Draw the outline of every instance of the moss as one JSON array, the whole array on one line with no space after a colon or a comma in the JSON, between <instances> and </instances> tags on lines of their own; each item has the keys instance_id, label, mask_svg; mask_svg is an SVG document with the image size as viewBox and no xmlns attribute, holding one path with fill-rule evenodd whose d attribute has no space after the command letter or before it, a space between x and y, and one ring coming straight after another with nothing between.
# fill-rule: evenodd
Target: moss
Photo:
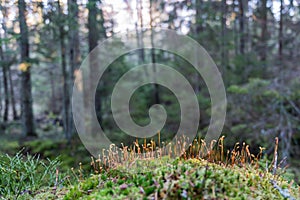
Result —
<instances>
[{"instance_id":1,"label":"moss","mask_svg":"<svg viewBox=\"0 0 300 200\"><path fill-rule=\"evenodd\" d=\"M50 150L53 150L58 148L59 143L56 142L52 140L48 140L48 139L46 140L37 140L29 141L24 143L24 146L28 147L31 151L33 153L42 153L46 152Z\"/></svg>"},{"instance_id":2,"label":"moss","mask_svg":"<svg viewBox=\"0 0 300 200\"><path fill-rule=\"evenodd\" d=\"M83 196L83 195L82 191L80 191L78 186L73 186L75 187L72 187L66 195L65 194L64 200L73 200L78 199Z\"/></svg>"},{"instance_id":3,"label":"moss","mask_svg":"<svg viewBox=\"0 0 300 200\"><path fill-rule=\"evenodd\" d=\"M230 86L227 90L228 92L238 94L247 94L248 92L247 88L245 88L235 85Z\"/></svg>"},{"instance_id":4,"label":"moss","mask_svg":"<svg viewBox=\"0 0 300 200\"><path fill-rule=\"evenodd\" d=\"M99 198L108 199L137 198L141 199L154 197L154 195L158 195L158 199L166 197L173 199L181 198L184 199L190 198L219 199L285 199L270 181L276 178L277 183L283 189L287 189L296 199L297 195L297 187L291 187L288 182L281 178L275 177L271 174L247 165L243 167L233 166L226 166L207 162L206 160L194 159L190 159L186 161L177 159L161 162L156 165L156 169L143 173L133 173L137 169L133 167L132 172L126 175L131 177L126 179L122 170L125 166L120 166L119 170L114 170L111 172L105 172L101 175L95 175L78 185L77 190L84 192L79 193L83 199L88 199ZM78 195L73 189L69 191L68 197ZM86 190L90 190L90 194L87 194Z\"/></svg>"},{"instance_id":5,"label":"moss","mask_svg":"<svg viewBox=\"0 0 300 200\"><path fill-rule=\"evenodd\" d=\"M94 176L86 180L80 184L80 188L84 191L87 191L95 188L99 185L99 181L98 177Z\"/></svg>"},{"instance_id":6,"label":"moss","mask_svg":"<svg viewBox=\"0 0 300 200\"><path fill-rule=\"evenodd\" d=\"M1 151L6 152L10 154L12 153L10 152L16 152L18 150L19 146L18 141L3 141L1 144Z\"/></svg>"},{"instance_id":7,"label":"moss","mask_svg":"<svg viewBox=\"0 0 300 200\"><path fill-rule=\"evenodd\" d=\"M59 183L59 187L65 192L59 194L49 186L45 189L38 188L35 192L22 194L21 199L126 199L153 199L157 196L158 198L177 199L280 199L284 199L286 193L297 199L300 198L299 190L297 185L290 182L293 178L289 173L282 174L284 170L278 168L276 177L269 173L265 168L266 160L262 159L254 165L250 165L245 161L241 162L241 154L238 154L235 162L222 162L210 159L188 159L178 158L174 159L167 156L145 159L138 159L131 163L125 163L101 170L92 175L87 175L88 170L83 167L86 165L80 165L80 170L71 170L77 181L73 179L68 175L63 175L59 180L65 181L69 180L69 185ZM62 154L61 160L71 166L71 157L66 154ZM45 155L50 150L49 147L53 147L51 143L46 142L43 147ZM37 148L41 141L36 142L29 142L32 147ZM55 182L56 176L54 172L50 180ZM73 151L68 148L67 151ZM10 198L8 195L4 197ZM12 177L14 179L14 173Z\"/></svg>"}]
</instances>

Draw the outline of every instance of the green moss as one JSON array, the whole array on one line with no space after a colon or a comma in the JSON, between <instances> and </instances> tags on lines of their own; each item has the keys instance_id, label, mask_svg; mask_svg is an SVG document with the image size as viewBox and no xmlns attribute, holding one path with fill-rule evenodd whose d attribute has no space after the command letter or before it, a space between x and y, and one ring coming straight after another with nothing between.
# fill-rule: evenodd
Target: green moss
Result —
<instances>
[{"instance_id":1,"label":"green moss","mask_svg":"<svg viewBox=\"0 0 300 200\"><path fill-rule=\"evenodd\" d=\"M230 86L227 90L228 92L238 94L247 94L248 92L247 88L245 88L235 85Z\"/></svg>"},{"instance_id":2,"label":"green moss","mask_svg":"<svg viewBox=\"0 0 300 200\"><path fill-rule=\"evenodd\" d=\"M78 199L83 196L83 195L82 191L80 191L78 186L73 186L75 187L72 187L66 195L65 194L64 200L73 200Z\"/></svg>"},{"instance_id":3,"label":"green moss","mask_svg":"<svg viewBox=\"0 0 300 200\"><path fill-rule=\"evenodd\" d=\"M277 184L283 189L288 189L289 193L296 198L300 198L296 187L291 187L288 182L281 178L275 177L271 174L261 170L248 166L241 167L235 166L227 166L211 163L204 160L192 159L185 161L177 159L175 160L165 160L157 162L155 169L144 173L136 173L136 167L132 167L132 172L122 172L125 166L120 166L118 170L114 170L111 172L105 172L101 175L95 175L78 185L77 190L80 191L83 199L91 199L95 198L112 199L132 198L136 199L151 198L157 193L159 199L167 197L173 199L181 198L184 199L190 198L219 199L285 199L272 183L272 179L276 180ZM67 196L75 196L75 192L73 188ZM89 190L89 194L85 191Z\"/></svg>"},{"instance_id":4,"label":"green moss","mask_svg":"<svg viewBox=\"0 0 300 200\"><path fill-rule=\"evenodd\" d=\"M34 141L29 141L24 143L24 146L28 146L26 147L30 148L31 152L34 153L48 152L49 154L49 150L53 150L58 148L59 143L56 142L52 140L32 140Z\"/></svg>"},{"instance_id":5,"label":"green moss","mask_svg":"<svg viewBox=\"0 0 300 200\"><path fill-rule=\"evenodd\" d=\"M97 187L98 184L99 186L99 178L95 176L93 176L93 177L86 180L80 184L80 187L83 191L87 191L93 189Z\"/></svg>"},{"instance_id":6,"label":"green moss","mask_svg":"<svg viewBox=\"0 0 300 200\"><path fill-rule=\"evenodd\" d=\"M53 167L52 173L45 173L52 176L40 185L45 186L47 189L42 189L36 185L32 184L34 189L32 193L25 193L20 196L20 199L152 199L156 196L160 199L166 198L169 199L254 199L285 199L282 193L283 190L296 199L300 198L298 189L298 185L289 183L293 178L290 173L286 173L282 174L283 170L278 168L276 177L269 173L264 169L266 161L262 160L258 164L258 168L247 163L235 165L216 164L200 159L193 159L183 160L179 158L174 159L167 156L155 159L139 159L132 163L125 163L113 169L102 170L99 174L87 175L90 171L86 170L84 164L80 166L82 174L75 176L77 182L68 175L59 173L59 186L57 186L65 192L59 194L52 189L55 183L56 175L55 168ZM54 147L52 143L48 142L35 141L27 143L34 149L42 148L44 155L51 152L50 148ZM11 174L8 178L0 179L0 185L4 183L9 178L17 182L10 188L15 188L16 184L19 183L16 179L15 173L12 169ZM74 160L67 154L63 154L60 158L63 162L70 166ZM9 170L3 164L0 172L6 176L10 174L3 170ZM23 167L22 162L12 162L18 164L18 166ZM246 126L240 126L239 131L244 130ZM13 199L16 197L8 195L4 197ZM40 174L39 168L33 173ZM274 187L274 179L279 188ZM28 185L28 181L24 181L20 183L26 183L24 187ZM68 180L69 185L61 184ZM28 176L32 174L31 170L26 170L29 171ZM78 170L74 170L73 173L78 173ZM6 160L2 159L0 164ZM62 148L58 144L57 147Z\"/></svg>"},{"instance_id":7,"label":"green moss","mask_svg":"<svg viewBox=\"0 0 300 200\"><path fill-rule=\"evenodd\" d=\"M12 152L16 152L18 150L19 146L18 141L3 141L1 144L1 151L4 152L10 153Z\"/></svg>"}]
</instances>

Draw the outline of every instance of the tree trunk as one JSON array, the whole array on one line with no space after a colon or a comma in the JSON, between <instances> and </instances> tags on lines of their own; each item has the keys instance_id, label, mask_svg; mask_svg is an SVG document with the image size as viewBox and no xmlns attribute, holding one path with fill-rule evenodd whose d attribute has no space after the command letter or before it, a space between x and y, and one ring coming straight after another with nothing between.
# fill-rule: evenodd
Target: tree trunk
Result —
<instances>
[{"instance_id":1,"label":"tree trunk","mask_svg":"<svg viewBox=\"0 0 300 200\"><path fill-rule=\"evenodd\" d=\"M63 124L65 135L67 140L70 141L70 136L71 134L69 128L69 117L70 99L68 81L69 79L67 70L66 57L66 50L65 39L64 22L60 22L59 27L60 44L61 52L61 64L62 68L63 84ZM64 18L60 5L60 1L58 1L58 10L60 17L60 19L64 19Z\"/></svg>"},{"instance_id":2,"label":"tree trunk","mask_svg":"<svg viewBox=\"0 0 300 200\"><path fill-rule=\"evenodd\" d=\"M143 36L143 14L142 16L143 8L142 1L140 0L136 0L137 17L138 17L136 28L137 38L138 41L137 41L140 48L138 51L139 53L139 63L144 63L145 59L145 55L143 47L144 47ZM138 26L139 25L141 26Z\"/></svg>"},{"instance_id":3,"label":"tree trunk","mask_svg":"<svg viewBox=\"0 0 300 200\"><path fill-rule=\"evenodd\" d=\"M202 15L201 17L202 13L202 8L201 10L203 2L202 0L196 0L195 4L196 8L196 31L195 29L196 33L196 36L198 39L199 35L200 34L201 34L203 30ZM199 40L198 41L199 43Z\"/></svg>"},{"instance_id":4,"label":"tree trunk","mask_svg":"<svg viewBox=\"0 0 300 200\"><path fill-rule=\"evenodd\" d=\"M266 61L267 59L267 0L262 0L261 3L262 5L260 15L261 13L261 43L262 45L260 51L261 57L261 61Z\"/></svg>"},{"instance_id":5,"label":"tree trunk","mask_svg":"<svg viewBox=\"0 0 300 200\"><path fill-rule=\"evenodd\" d=\"M4 122L8 121L9 107L9 97L8 82L8 78L7 63L4 57L3 46L2 41L0 44L0 56L2 69L3 77L4 96L4 107L3 120ZM2 10L3 15L5 15L5 11L2 9L4 9L0 3L1 12ZM3 21L2 26L2 27L5 32L5 28L3 28L4 24L4 22ZM0 40L2 39L2 35L0 35ZM4 37L5 39L5 34Z\"/></svg>"},{"instance_id":6,"label":"tree trunk","mask_svg":"<svg viewBox=\"0 0 300 200\"><path fill-rule=\"evenodd\" d=\"M245 46L245 36L244 23L245 19L244 10L244 2L245 4L244 0L239 0L239 23L240 39L240 54L244 55L242 54L246 53L244 52Z\"/></svg>"},{"instance_id":7,"label":"tree trunk","mask_svg":"<svg viewBox=\"0 0 300 200\"><path fill-rule=\"evenodd\" d=\"M88 12L89 10L88 17L88 38L89 52L91 52L97 45L100 38L100 34L98 26L97 17L97 0L89 0L88 3ZM95 105L89 105L90 110L91 109L95 106L97 117L100 124L102 121L102 112L101 103L102 103L100 94L99 89L98 87L96 90L96 94L88 94L90 95L86 98L94 98L95 96L96 102L95 100ZM99 83L96 83L97 77L94 76L97 74L98 69L97 68L98 66L93 65L94 60L90 59L89 62L90 63L89 70L90 70L89 74L90 78L90 82L89 84L90 88L94 88ZM96 124L92 124L91 127L92 134L96 134Z\"/></svg>"},{"instance_id":8,"label":"tree trunk","mask_svg":"<svg viewBox=\"0 0 300 200\"><path fill-rule=\"evenodd\" d=\"M79 36L78 27L79 29L78 20L78 8L77 1L75 0L68 0L69 23L69 40L68 38L69 44L69 50L70 70L70 74L69 87L70 91L72 91L74 82L74 74L75 70L79 68L81 59L80 57L79 42ZM69 128L68 129L70 132L70 136L69 140L71 138L74 132L74 127L72 115L72 108L70 103L69 108L69 120L68 124Z\"/></svg>"},{"instance_id":9,"label":"tree trunk","mask_svg":"<svg viewBox=\"0 0 300 200\"><path fill-rule=\"evenodd\" d=\"M23 64L27 65L25 69L21 71L21 104L22 116L23 130L23 134L27 136L36 136L34 124L33 105L31 89L32 88L31 83L31 76L30 72L31 68L29 61L29 46L28 29L25 18L26 8L25 0L18 0L19 14L20 35L21 53L21 58L22 64Z\"/></svg>"},{"instance_id":10,"label":"tree trunk","mask_svg":"<svg viewBox=\"0 0 300 200\"><path fill-rule=\"evenodd\" d=\"M3 107L2 100L3 102L2 98L2 95L0 95L0 118L2 118L2 111ZM2 81L0 78L0 94L2 94ZM1 123L0 125L1 127Z\"/></svg>"},{"instance_id":11,"label":"tree trunk","mask_svg":"<svg viewBox=\"0 0 300 200\"><path fill-rule=\"evenodd\" d=\"M13 113L13 119L16 120L18 119L17 110L16 112L16 107L15 94L12 80L12 76L10 67L8 65L8 74L10 89L11 104Z\"/></svg>"},{"instance_id":12,"label":"tree trunk","mask_svg":"<svg viewBox=\"0 0 300 200\"><path fill-rule=\"evenodd\" d=\"M194 38L195 36L196 42L197 40L200 44L204 42L202 41L201 40L201 34L203 34L203 21L202 17L203 13L202 7L203 9L203 0L196 0L195 3L196 16L195 14L196 21L195 34ZM200 75L201 74L197 73L195 75L195 85L194 89L196 94L199 94L201 90L201 84L199 84L201 79Z\"/></svg>"},{"instance_id":13,"label":"tree trunk","mask_svg":"<svg viewBox=\"0 0 300 200\"><path fill-rule=\"evenodd\" d=\"M224 77L228 63L228 56L226 47L227 47L226 27L226 21L227 5L226 0L222 0L222 13L221 28L222 26L221 35L221 47L221 60L223 75Z\"/></svg>"},{"instance_id":14,"label":"tree trunk","mask_svg":"<svg viewBox=\"0 0 300 200\"><path fill-rule=\"evenodd\" d=\"M283 0L280 0L280 16L279 29L278 44L278 54L280 61L282 58L283 42Z\"/></svg>"},{"instance_id":15,"label":"tree trunk","mask_svg":"<svg viewBox=\"0 0 300 200\"><path fill-rule=\"evenodd\" d=\"M6 72L8 77L9 85L9 94L11 102L12 109L13 115L13 119L15 120L19 119L18 118L16 110L16 105L15 100L14 89L12 81L12 76L10 67L13 62L13 59L11 60L4 65L7 67ZM7 38L7 31L6 24L6 20L8 17L6 7L4 3L4 6L1 5L2 12L3 16L2 23L2 28L4 32L4 38ZM6 49L6 44L4 41L3 48L4 46L4 52ZM3 54L3 50L2 48L2 52ZM2 59L3 61L5 60L3 59Z\"/></svg>"},{"instance_id":16,"label":"tree trunk","mask_svg":"<svg viewBox=\"0 0 300 200\"><path fill-rule=\"evenodd\" d=\"M4 122L8 121L9 105L9 98L8 81L7 64L5 61L3 51L2 44L1 42L0 49L0 55L2 68L3 78L4 96L4 109L3 120ZM1 36L0 38L1 40Z\"/></svg>"},{"instance_id":17,"label":"tree trunk","mask_svg":"<svg viewBox=\"0 0 300 200\"><path fill-rule=\"evenodd\" d=\"M55 84L53 76L54 78L54 76L52 71L49 71L50 82L51 88L51 99L50 108L49 110L53 113L57 112L56 111L55 106L55 100L56 102L55 96L55 92L56 94L55 89Z\"/></svg>"},{"instance_id":18,"label":"tree trunk","mask_svg":"<svg viewBox=\"0 0 300 200\"><path fill-rule=\"evenodd\" d=\"M3 103L2 97L4 96L0 95L0 118L2 118ZM0 80L0 94L2 94L2 80ZM0 2L0 9L2 12L3 14L3 9L2 2ZM3 52L2 45L1 44L0 49L1 53L0 51L1 55ZM0 124L0 131L1 129L1 122ZM4 77L4 74L1 76ZM1 40L1 36L0 38ZM3 70L2 71L3 73Z\"/></svg>"},{"instance_id":19,"label":"tree trunk","mask_svg":"<svg viewBox=\"0 0 300 200\"><path fill-rule=\"evenodd\" d=\"M88 37L89 51L92 51L98 44L98 40L100 39L100 35L105 32L103 31L105 30L99 30L99 24L103 29L103 21L100 22L97 19L98 12L97 3L100 0L89 0L88 5L89 14L88 15L88 31L89 29ZM100 12L100 13L102 20L103 20L102 12ZM102 36L105 37L105 35Z\"/></svg>"},{"instance_id":20,"label":"tree trunk","mask_svg":"<svg viewBox=\"0 0 300 200\"><path fill-rule=\"evenodd\" d=\"M155 51L154 46L153 29L153 17L152 10L153 4L151 2L153 1L150 1L150 6L149 10L150 20L151 36L151 62L152 62L154 78L156 77L156 72L157 74L156 68L156 64ZM158 84L154 84L154 91L153 89L154 96L154 103L156 104L160 104L159 86Z\"/></svg>"},{"instance_id":21,"label":"tree trunk","mask_svg":"<svg viewBox=\"0 0 300 200\"><path fill-rule=\"evenodd\" d=\"M238 43L239 45L238 36L238 32L237 28L238 30L237 22L236 18L234 18L234 22L232 23L234 23L234 27L232 28L234 28L233 33L234 43L235 55L238 55ZM233 5L232 3L233 8L232 8L234 12L236 7L235 4L236 0L233 0ZM235 15L235 12L234 13Z\"/></svg>"}]
</instances>

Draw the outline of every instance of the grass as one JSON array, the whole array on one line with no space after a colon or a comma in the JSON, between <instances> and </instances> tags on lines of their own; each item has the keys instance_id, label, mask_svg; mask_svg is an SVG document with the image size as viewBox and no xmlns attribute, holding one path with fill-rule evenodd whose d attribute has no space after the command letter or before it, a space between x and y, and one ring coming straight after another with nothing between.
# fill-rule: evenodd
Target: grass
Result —
<instances>
[{"instance_id":1,"label":"grass","mask_svg":"<svg viewBox=\"0 0 300 200\"><path fill-rule=\"evenodd\" d=\"M50 187L52 186L57 187L60 179L57 166L59 165L59 161L56 159L51 161L49 160L46 162L40 160L38 156L31 156L29 155L25 157L19 151L15 156L3 155L0 156L0 186L1 184L0 193L2 198L4 197L13 199L17 199L25 194L31 195L34 191L38 190L43 187Z\"/></svg>"},{"instance_id":2,"label":"grass","mask_svg":"<svg viewBox=\"0 0 300 200\"><path fill-rule=\"evenodd\" d=\"M2 156L0 166L0 185L11 185L1 189L0 198L43 199L300 199L300 190L298 185L286 178L285 168L280 165L277 152L279 139L275 138L275 144L273 160L269 161L263 157L264 148L260 147L258 155L251 154L248 145L238 143L230 150L224 149L224 137L207 143L199 137L190 142L186 137L176 139L174 143L164 143L158 139L157 143L153 140L137 140L130 146L120 145L122 146L111 145L109 149L104 149L98 158L91 157L90 168L88 168L86 163L79 163L78 167L72 168L69 172L63 173L59 171L59 164L58 160L43 162L37 157L23 157L20 153L15 156Z\"/></svg>"}]
</instances>

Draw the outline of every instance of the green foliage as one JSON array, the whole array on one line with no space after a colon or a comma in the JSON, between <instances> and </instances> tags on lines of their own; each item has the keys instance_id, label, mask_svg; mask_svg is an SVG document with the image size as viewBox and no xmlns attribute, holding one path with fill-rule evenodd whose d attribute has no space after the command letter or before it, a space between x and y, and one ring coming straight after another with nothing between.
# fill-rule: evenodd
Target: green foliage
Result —
<instances>
[{"instance_id":1,"label":"green foliage","mask_svg":"<svg viewBox=\"0 0 300 200\"><path fill-rule=\"evenodd\" d=\"M232 65L230 69L230 76L233 76L230 80L230 84L240 84L245 83L248 79L253 78L262 78L265 76L266 72L266 68L261 61L259 61L257 56L252 53L247 53L247 54L235 56L232 60Z\"/></svg>"},{"instance_id":2,"label":"green foliage","mask_svg":"<svg viewBox=\"0 0 300 200\"><path fill-rule=\"evenodd\" d=\"M228 92L236 94L247 94L248 92L248 90L247 89L236 85L234 85L230 86L227 90Z\"/></svg>"},{"instance_id":3,"label":"green foliage","mask_svg":"<svg viewBox=\"0 0 300 200\"><path fill-rule=\"evenodd\" d=\"M1 144L0 151L3 152L10 154L14 154L17 150L18 152L19 146L18 141L16 140L13 141L5 138L3 137L1 137L1 140L3 144Z\"/></svg>"},{"instance_id":4,"label":"green foliage","mask_svg":"<svg viewBox=\"0 0 300 200\"><path fill-rule=\"evenodd\" d=\"M0 194L8 198L17 199L21 195L26 194L34 194L38 190L43 187L51 187L56 186L60 183L61 179L60 175L56 173L56 171L60 163L58 159L45 161L41 161L38 156L31 156L29 155L25 157L19 152L14 156L0 155L0 185L5 187L0 187Z\"/></svg>"},{"instance_id":5,"label":"green foliage","mask_svg":"<svg viewBox=\"0 0 300 200\"><path fill-rule=\"evenodd\" d=\"M11 34L11 37L4 38L0 38L0 45L11 42L12 40L16 40L20 38L20 34Z\"/></svg>"},{"instance_id":6,"label":"green foliage","mask_svg":"<svg viewBox=\"0 0 300 200\"><path fill-rule=\"evenodd\" d=\"M54 142L56 141L50 140L32 140L34 141L25 142L25 144L24 145L31 149L31 151L33 154L40 153L44 154L45 157L47 157L51 155L51 151L50 154L48 151L53 149L53 150L58 148L59 143Z\"/></svg>"},{"instance_id":7,"label":"green foliage","mask_svg":"<svg viewBox=\"0 0 300 200\"><path fill-rule=\"evenodd\" d=\"M41 158L46 159L54 159L58 157L59 157L59 160L63 161L60 166L60 169L64 172L66 172L70 170L71 166L77 166L79 162L88 162L89 160L89 154L88 152L79 140L78 138L73 138L72 143L68 144L66 140L57 140L53 138L48 138L50 139L38 139L30 141L25 142L22 146L24 146L26 151L33 155L35 154L39 154Z\"/></svg>"},{"instance_id":8,"label":"green foliage","mask_svg":"<svg viewBox=\"0 0 300 200\"><path fill-rule=\"evenodd\" d=\"M300 103L300 80L296 78L296 79L291 80L291 85L290 89L291 93L291 100L296 101L299 105Z\"/></svg>"},{"instance_id":9,"label":"green foliage","mask_svg":"<svg viewBox=\"0 0 300 200\"><path fill-rule=\"evenodd\" d=\"M282 87L284 86L278 87L277 83L273 81L256 78L250 78L248 82L242 85L232 85L226 90L229 92L228 101L229 102L227 115L232 124L229 124L231 131L237 135L242 136L242 140L254 139L253 137L253 133L257 133L255 138L266 142L265 147L270 145L268 137L275 137L278 133L279 129L284 130L290 123L295 129L299 123L296 119L298 114L297 111L300 105L297 97L297 93L299 90L294 87L292 83L298 82L292 80L290 86ZM240 129L240 125L244 125L248 125L244 129ZM281 118L285 120L279 124ZM261 134L263 132L266 134Z\"/></svg>"}]
</instances>

